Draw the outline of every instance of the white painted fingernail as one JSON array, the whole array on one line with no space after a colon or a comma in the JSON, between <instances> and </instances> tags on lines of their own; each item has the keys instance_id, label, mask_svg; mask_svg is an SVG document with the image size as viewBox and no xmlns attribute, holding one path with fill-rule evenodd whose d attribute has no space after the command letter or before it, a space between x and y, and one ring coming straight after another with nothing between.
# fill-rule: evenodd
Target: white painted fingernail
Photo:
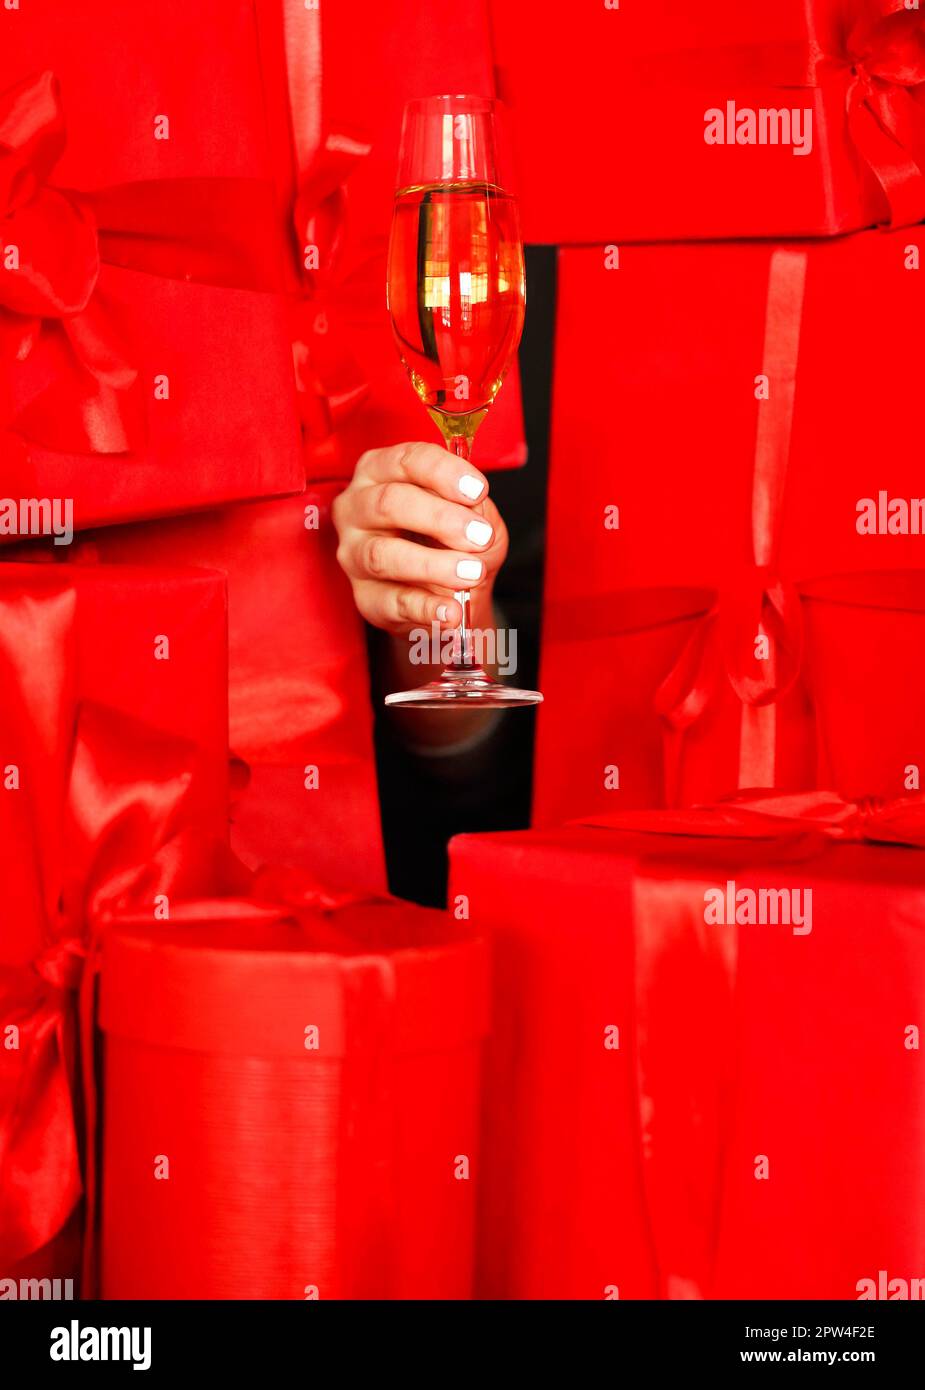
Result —
<instances>
[{"instance_id":1,"label":"white painted fingernail","mask_svg":"<svg viewBox=\"0 0 925 1390\"><path fill-rule=\"evenodd\" d=\"M472 500L478 499L484 489L484 482L473 475L463 475L459 480L458 486L463 495Z\"/></svg>"},{"instance_id":2,"label":"white painted fingernail","mask_svg":"<svg viewBox=\"0 0 925 1390\"><path fill-rule=\"evenodd\" d=\"M437 608L436 613L438 621L443 622L447 621L448 609L447 605L439 605Z\"/></svg>"},{"instance_id":3,"label":"white painted fingernail","mask_svg":"<svg viewBox=\"0 0 925 1390\"><path fill-rule=\"evenodd\" d=\"M466 537L473 543L479 545L486 545L491 539L493 533L492 528L489 524L481 520L473 519L468 524L466 528Z\"/></svg>"},{"instance_id":4,"label":"white painted fingernail","mask_svg":"<svg viewBox=\"0 0 925 1390\"><path fill-rule=\"evenodd\" d=\"M476 580L481 577L483 566L481 561L468 559L463 559L457 562L456 570L456 574L459 579L468 580Z\"/></svg>"}]
</instances>

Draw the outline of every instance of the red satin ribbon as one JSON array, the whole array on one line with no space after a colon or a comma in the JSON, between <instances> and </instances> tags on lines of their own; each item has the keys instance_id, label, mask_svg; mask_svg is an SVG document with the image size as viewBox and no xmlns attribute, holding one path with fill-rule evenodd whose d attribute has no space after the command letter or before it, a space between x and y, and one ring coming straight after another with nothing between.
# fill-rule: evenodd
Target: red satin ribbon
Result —
<instances>
[{"instance_id":1,"label":"red satin ribbon","mask_svg":"<svg viewBox=\"0 0 925 1390\"><path fill-rule=\"evenodd\" d=\"M228 287L264 289L276 288L281 229L275 225L271 188L255 180L169 180L124 185L91 193L55 188L49 182L65 143L65 124L58 82L50 72L25 79L0 96L0 362L10 382L0 400L0 425L33 442L72 452L125 453L143 440L145 412L130 344L121 341L99 280L103 263L167 277Z\"/></svg>"},{"instance_id":2,"label":"red satin ribbon","mask_svg":"<svg viewBox=\"0 0 925 1390\"><path fill-rule=\"evenodd\" d=\"M295 0L283 0L287 71L298 185L293 214L303 294L293 308L292 336L298 402L304 437L307 477L314 482L343 474L337 430L367 398L371 388L350 344L351 303L362 312L370 301L367 282L381 260L376 247L354 250L348 237L349 179L372 150L367 136L334 120L326 123L320 19ZM317 267L306 266L307 253L317 256Z\"/></svg>"},{"instance_id":3,"label":"red satin ribbon","mask_svg":"<svg viewBox=\"0 0 925 1390\"><path fill-rule=\"evenodd\" d=\"M299 247L303 294L293 309L293 350L299 408L305 436L307 476L315 480L337 472L338 448L335 431L369 395L369 385L351 348L346 319L350 295L361 283L376 258L371 254L359 260L346 257L347 179L370 150L368 143L344 134L328 134L300 181L293 215ZM308 255L317 255L317 269L306 266Z\"/></svg>"},{"instance_id":4,"label":"red satin ribbon","mask_svg":"<svg viewBox=\"0 0 925 1390\"><path fill-rule=\"evenodd\" d=\"M714 839L743 839L782 840L811 833L828 840L925 848L925 793L887 800L848 801L827 790L790 793L760 790L736 795L718 803L678 810L638 810L581 818L573 823L615 830Z\"/></svg>"},{"instance_id":5,"label":"red satin ribbon","mask_svg":"<svg viewBox=\"0 0 925 1390\"><path fill-rule=\"evenodd\" d=\"M782 578L776 568L792 428L807 260L806 252L784 248L774 251L770 261L762 371L769 381L769 398L760 402L754 464L751 527L754 564L727 579L712 610L701 619L677 662L656 693L655 706L665 725L666 804L676 805L680 796L681 763L684 734L702 714L716 693L720 673L724 671L743 706L738 785L773 785L774 777L775 714L772 706L793 686L799 674L803 641L801 608L797 587ZM759 654L756 642L760 635L767 639L768 656Z\"/></svg>"},{"instance_id":6,"label":"red satin ribbon","mask_svg":"<svg viewBox=\"0 0 925 1390\"><path fill-rule=\"evenodd\" d=\"M78 1048L72 1002L80 981L82 954L74 952L68 963L59 951L17 970L0 969L0 1015L4 1029L18 1028L18 1047L26 1062L16 1080L0 1087L0 1257L6 1269L44 1244L63 1228L82 1195L78 1134L74 1119Z\"/></svg>"}]
</instances>

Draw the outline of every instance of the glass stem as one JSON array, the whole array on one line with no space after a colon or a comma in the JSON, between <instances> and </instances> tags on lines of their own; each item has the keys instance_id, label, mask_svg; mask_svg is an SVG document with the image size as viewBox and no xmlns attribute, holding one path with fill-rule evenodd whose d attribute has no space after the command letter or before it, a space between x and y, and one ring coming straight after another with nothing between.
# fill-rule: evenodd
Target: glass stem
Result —
<instances>
[{"instance_id":1,"label":"glass stem","mask_svg":"<svg viewBox=\"0 0 925 1390\"><path fill-rule=\"evenodd\" d=\"M473 638L470 619L471 593L467 590L454 591L454 597L461 607L461 618L458 630L458 646L454 655L453 665L457 667L473 667L477 664L474 659ZM447 446L451 452L461 459L470 460L472 441L471 436L465 433L452 434L447 441Z\"/></svg>"}]
</instances>

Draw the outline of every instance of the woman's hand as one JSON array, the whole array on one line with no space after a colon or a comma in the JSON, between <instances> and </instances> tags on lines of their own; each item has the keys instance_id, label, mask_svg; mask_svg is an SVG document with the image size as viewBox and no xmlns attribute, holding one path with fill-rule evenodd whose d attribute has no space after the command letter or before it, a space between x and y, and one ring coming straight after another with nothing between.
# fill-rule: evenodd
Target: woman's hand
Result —
<instances>
[{"instance_id":1,"label":"woman's hand","mask_svg":"<svg viewBox=\"0 0 925 1390\"><path fill-rule=\"evenodd\" d=\"M413 628L435 624L447 632L456 628L461 618L460 604L452 598L453 590L472 590L472 627L491 625L491 593L495 577L507 553L508 539L505 525L488 494L488 480L469 463L435 444L418 442L367 451L359 458L351 484L335 499L332 515L339 539L337 558L352 584L356 606L367 622L400 637Z\"/></svg>"}]
</instances>

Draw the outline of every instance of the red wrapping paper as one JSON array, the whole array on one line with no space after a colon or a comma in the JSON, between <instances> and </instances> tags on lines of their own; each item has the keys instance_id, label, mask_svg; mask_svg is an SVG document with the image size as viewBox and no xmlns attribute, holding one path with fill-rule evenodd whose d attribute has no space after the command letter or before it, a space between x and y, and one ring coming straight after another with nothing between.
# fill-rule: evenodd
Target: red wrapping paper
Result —
<instances>
[{"instance_id":1,"label":"red wrapping paper","mask_svg":"<svg viewBox=\"0 0 925 1390\"><path fill-rule=\"evenodd\" d=\"M296 310L294 334L299 397L305 433L307 475L313 479L349 477L362 450L420 438L442 441L411 388L396 351L385 303L386 267L403 106L409 98L449 91L494 96L492 60L487 13L481 6L434 11L424 0L414 0L390 12L370 1L307 12L298 0L285 0L286 30L298 184L295 212L297 245L318 247L318 270L302 271L303 298ZM480 431L475 454L480 467L489 470L523 465L526 457L518 371L515 365ZM312 59L306 36L311 26L321 26L323 69Z\"/></svg>"},{"instance_id":2,"label":"red wrapping paper","mask_svg":"<svg viewBox=\"0 0 925 1390\"><path fill-rule=\"evenodd\" d=\"M766 479L764 509L780 513L765 545L783 574L799 579L845 571L921 567L919 536L858 533L857 501L887 489L891 496L917 496L917 478L907 439L916 422L915 325L925 303L922 274L906 267L909 246L925 252L925 240L918 230L860 235L806 247L748 244L638 247L629 249L616 270L607 270L603 247L562 251L559 262L557 371L554 385L551 502L568 516L550 570L550 593L557 598L599 596L634 585L720 585L733 568L754 562L756 471ZM604 530L606 505L620 505L620 530ZM768 376L769 399L756 400L756 376ZM608 409L588 409L589 392ZM592 322L586 313L589 301L599 310Z\"/></svg>"},{"instance_id":3,"label":"red wrapping paper","mask_svg":"<svg viewBox=\"0 0 925 1390\"><path fill-rule=\"evenodd\" d=\"M558 350L551 452L550 515L556 518L556 542L547 561L542 685L550 696L540 714L536 812L544 823L604 806L603 765L634 761L626 746L637 736L619 716L623 703L652 707L666 743L662 804L702 801L746 785L816 785L815 736L805 689L804 624L795 581L826 574L921 567L920 535L861 533L859 503L881 495L912 499L920 492L908 446L917 391L909 314L922 290L913 262L922 245L918 233L865 234L819 245L697 245L629 248L617 269L607 269L604 248L562 252L560 259ZM658 633L638 637L646 656L632 666L626 628L648 626L625 616L629 589L662 589L659 607L670 619L692 586L713 588L713 599L657 670ZM620 322L622 331L589 337L586 304L598 304L602 323ZM595 362L595 390L608 401L608 412L587 411L588 360ZM584 770L569 789L560 773L564 753ZM652 788L623 780L620 789L640 806ZM858 301L858 282L877 287Z\"/></svg>"},{"instance_id":4,"label":"red wrapping paper","mask_svg":"<svg viewBox=\"0 0 925 1390\"><path fill-rule=\"evenodd\" d=\"M0 1191L3 1195L0 1262L6 1271L31 1255L56 1269L73 1258L78 1204L83 1189L81 1076L90 1060L78 1058L76 998L84 977L83 962L99 924L116 903L152 902L157 892L203 892L212 882L216 852L227 834L225 590L221 577L206 572L5 563L0 571L0 651L4 738L4 784L0 813L5 913L0 949L0 1018L19 1029L19 1044L0 1053ZM60 1232L67 1251L44 1249Z\"/></svg>"},{"instance_id":5,"label":"red wrapping paper","mask_svg":"<svg viewBox=\"0 0 925 1390\"><path fill-rule=\"evenodd\" d=\"M925 44L922 13L897 0L780 0L772 7L751 7L729 0L694 7L681 0L651 0L645 5L585 5L565 13L551 0L532 5L528 26L517 0L491 0L499 89L514 115L526 238L535 242L565 243L833 235L883 223L911 225L925 216ZM706 112L728 108L750 111L793 109L812 113L812 143L805 154L784 143L706 144ZM551 44L556 54L555 71L539 82ZM568 170L570 196L560 196L563 170Z\"/></svg>"},{"instance_id":6,"label":"red wrapping paper","mask_svg":"<svg viewBox=\"0 0 925 1390\"><path fill-rule=\"evenodd\" d=\"M485 1056L475 1295L481 1299L604 1298L615 1287L622 1299L655 1297L656 1275L642 1187L638 1109L633 1059L632 864L628 858L592 854L594 840L586 831L578 856L571 854L576 832L530 832L453 838L449 902L465 894L472 923L489 938L492 962L491 1028ZM615 1024L620 1030L619 1050L604 1049L605 1030Z\"/></svg>"},{"instance_id":7,"label":"red wrapping paper","mask_svg":"<svg viewBox=\"0 0 925 1390\"><path fill-rule=\"evenodd\" d=\"M320 881L373 892L385 888L365 639L349 585L335 560L337 540L329 512L338 484L312 484L301 498L226 509L211 515L101 531L87 541L94 555L104 561L138 560L204 564L226 573L229 593L229 688L230 744L233 757L246 763L246 784L235 789L232 836L237 853L251 864L274 862L307 868ZM306 789L307 768L317 769L317 787Z\"/></svg>"},{"instance_id":8,"label":"red wrapping paper","mask_svg":"<svg viewBox=\"0 0 925 1390\"><path fill-rule=\"evenodd\" d=\"M922 800L870 817L824 794L700 812L628 813L608 827L458 838L452 845L453 892L470 894L474 926L490 930L497 977L494 1017L501 1027L486 1057L487 1093L483 1137L486 1180L479 1235L481 1285L516 1296L605 1297L600 1270L620 1268L619 1297L858 1298L863 1280L883 1269L906 1279L923 1263L925 1236L914 1214L925 1154L920 1052L905 1045L925 988L925 898L919 854L881 841L923 845ZM797 886L813 893L812 930L799 936L786 926L705 923L704 892L733 879L737 889ZM570 1057L569 1076L547 1090L543 1116L529 1104L535 1073L533 1030L544 1019ZM525 1273L527 1244L552 1209L558 1263L541 1286ZM584 1007L573 1019L556 986L571 971ZM609 1023L620 1026L620 1050L604 1053L601 997ZM550 886L568 880L579 896L580 914L557 897ZM571 1137L572 1091L581 1096L581 1143ZM769 1179L756 1179L756 1161L769 1159ZM526 1180L515 1190L508 1176L514 1164ZM553 1189L569 1191L569 1203L557 1205Z\"/></svg>"},{"instance_id":9,"label":"red wrapping paper","mask_svg":"<svg viewBox=\"0 0 925 1390\"><path fill-rule=\"evenodd\" d=\"M334 911L301 910L229 902L190 906L180 924L120 926L107 937L102 966L101 1023L107 1039L102 1264L104 1297L304 1299L470 1297L480 1042L485 1026L485 958L482 944L437 913L394 902L341 904ZM155 1179L156 1155L169 1160L169 1177ZM317 1028L317 1049L306 1050L306 1028ZM461 1158L469 1159L470 1177L456 1178Z\"/></svg>"},{"instance_id":10,"label":"red wrapping paper","mask_svg":"<svg viewBox=\"0 0 925 1390\"><path fill-rule=\"evenodd\" d=\"M302 484L287 304L287 230L276 149L288 140L285 106L270 92L286 90L281 26L271 7L245 0L190 9L177 3L136 7L130 16L107 0L65 13L41 3L4 14L0 67L2 126L0 218L5 246L16 246L21 265L4 267L0 289L0 352L5 363L0 423L5 492L14 495L71 498L77 527L211 505L219 501L297 491Z\"/></svg>"},{"instance_id":11,"label":"red wrapping paper","mask_svg":"<svg viewBox=\"0 0 925 1390\"><path fill-rule=\"evenodd\" d=\"M919 1199L925 1144L921 1052L906 1050L906 1031L920 1016L925 974L922 949L925 915L920 854L854 847L836 851L803 880L814 891L816 918L805 961L779 935L743 942L735 1020L740 1038L741 1087L727 1149L713 1289L717 1298L857 1298L882 1269L891 1277L914 1278L925 1260L925 1236ZM756 1182L753 1165L757 1154L770 1156L770 1182Z\"/></svg>"}]
</instances>

